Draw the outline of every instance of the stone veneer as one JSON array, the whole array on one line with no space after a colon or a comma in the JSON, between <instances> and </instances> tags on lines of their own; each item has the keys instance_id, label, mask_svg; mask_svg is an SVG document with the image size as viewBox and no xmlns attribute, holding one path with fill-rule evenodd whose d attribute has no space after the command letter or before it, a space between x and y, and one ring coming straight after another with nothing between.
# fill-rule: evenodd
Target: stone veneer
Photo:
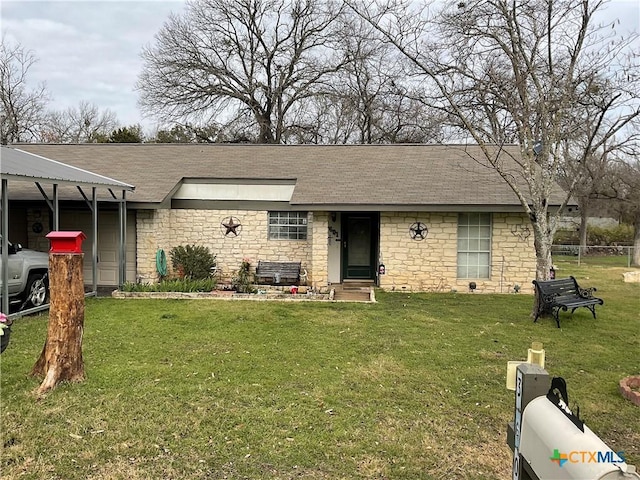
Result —
<instances>
[{"instance_id":1,"label":"stone veneer","mask_svg":"<svg viewBox=\"0 0 640 480\"><path fill-rule=\"evenodd\" d=\"M492 265L490 279L457 279L457 213L382 212L380 219L380 262L385 264L386 274L380 276L380 286L388 290L425 291L468 291L469 281L477 283L477 293L509 293L514 291L514 285L519 284L523 293L533 293L531 281L535 276L535 260L532 235L522 235L528 222L524 215L512 213L497 213L492 215ZM193 244L207 246L217 257L219 275L222 282L228 282L244 258L250 259L254 271L258 260L287 261L300 261L308 274L308 284L320 290L326 289L328 281L328 261L327 236L329 212L308 213L308 241L269 240L267 232L268 211L234 210L223 210L166 209L162 210L139 210L137 218L137 246L138 276L141 281L153 282L158 279L155 260L157 249L163 248L168 257L170 249L178 245ZM231 215L241 220L242 228L239 236L225 235L220 222ZM428 225L429 233L424 241L411 240L408 227L416 220Z\"/></svg>"},{"instance_id":2,"label":"stone veneer","mask_svg":"<svg viewBox=\"0 0 640 480\"><path fill-rule=\"evenodd\" d=\"M303 269L307 269L310 279L312 274L311 252L313 243L314 221L312 212L308 214L308 241L286 240L268 240L268 211L231 210L162 209L161 210L139 210L137 217L137 245L138 279L143 282L154 282L158 280L156 268L156 253L159 248L165 251L170 270L171 266L169 251L174 247L181 245L194 244L207 247L217 258L218 273L221 282L229 282L245 257L249 259L254 273L258 260L285 261L301 261ZM239 220L242 226L238 236L230 235L224 236L225 230L220 223L231 215Z\"/></svg>"},{"instance_id":3,"label":"stone veneer","mask_svg":"<svg viewBox=\"0 0 640 480\"><path fill-rule=\"evenodd\" d=\"M478 293L508 293L514 291L514 285L519 284L521 292L532 293L533 289L531 282L535 277L535 256L533 246L533 235L522 235L523 229L529 222L525 216L519 214L497 213L492 215L492 261L490 279L457 279L457 213L387 212L382 212L380 223L380 262L385 264L386 273L380 276L380 287L389 290L424 291L469 291L469 282L475 281ZM428 226L428 237L422 241L411 240L409 226L417 220Z\"/></svg>"},{"instance_id":4,"label":"stone veneer","mask_svg":"<svg viewBox=\"0 0 640 480\"><path fill-rule=\"evenodd\" d=\"M313 212L313 221L310 230L312 227L311 243L311 247L312 258L308 284L314 287L316 290L324 292L328 286L328 236L329 216L328 212Z\"/></svg>"},{"instance_id":5,"label":"stone veneer","mask_svg":"<svg viewBox=\"0 0 640 480\"><path fill-rule=\"evenodd\" d=\"M509 293L514 291L514 285L519 284L523 293L533 293L531 281L535 278L535 259L532 234L527 237L522 234L526 225L530 232L527 216L515 213L493 213L492 218L492 266L490 279L457 279L457 213L382 212L380 216L380 262L385 264L386 274L379 277L379 286L388 290L425 291L452 291L467 292L469 281L476 281L478 293ZM250 259L254 271L258 260L289 261L300 261L308 276L307 284L323 291L328 284L328 253L327 244L329 212L309 212L308 217L308 241L269 240L267 230L268 211L231 210L160 209L162 210L137 210L137 278L143 282L154 282L158 280L156 268L156 253L159 248L164 249L170 265L169 252L174 246L192 244L207 246L217 257L218 271L222 282L228 282L244 258ZM220 222L231 215L240 219L242 229L239 236L225 236ZM411 240L408 227L416 221L422 221L430 229L424 241ZM48 251L48 241L43 234L35 234L29 228L29 247ZM48 225L48 211L41 211L37 217L34 211L28 210L29 226L36 220Z\"/></svg>"}]
</instances>

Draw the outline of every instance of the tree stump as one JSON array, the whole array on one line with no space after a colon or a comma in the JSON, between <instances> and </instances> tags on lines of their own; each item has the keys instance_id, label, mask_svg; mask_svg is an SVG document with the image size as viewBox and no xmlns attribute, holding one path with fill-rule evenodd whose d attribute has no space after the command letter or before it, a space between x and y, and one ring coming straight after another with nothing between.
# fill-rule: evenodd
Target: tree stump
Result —
<instances>
[{"instance_id":1,"label":"tree stump","mask_svg":"<svg viewBox=\"0 0 640 480\"><path fill-rule=\"evenodd\" d=\"M84 367L82 353L82 346L85 303L83 273L83 254L57 253L51 253L49 261L50 297L50 307L47 337L42 353L31 371L31 375L45 377L36 394L41 395L54 388L59 383L63 381L79 382L84 380Z\"/></svg>"}]
</instances>

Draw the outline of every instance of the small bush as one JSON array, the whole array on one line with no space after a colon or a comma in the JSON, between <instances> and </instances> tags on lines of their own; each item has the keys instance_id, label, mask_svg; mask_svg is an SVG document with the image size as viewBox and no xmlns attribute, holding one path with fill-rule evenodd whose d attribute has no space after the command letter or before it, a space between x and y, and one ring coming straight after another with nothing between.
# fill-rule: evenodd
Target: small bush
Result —
<instances>
[{"instance_id":1,"label":"small bush","mask_svg":"<svg viewBox=\"0 0 640 480\"><path fill-rule=\"evenodd\" d=\"M629 225L621 224L614 227L605 227L589 226L587 232L587 245L594 246L632 245L633 245L633 227ZM579 231L572 229L558 229L554 237L554 244L559 245L579 245Z\"/></svg>"},{"instance_id":2,"label":"small bush","mask_svg":"<svg viewBox=\"0 0 640 480\"><path fill-rule=\"evenodd\" d=\"M555 234L553 243L556 245L575 245L579 244L579 234L577 230L573 229L558 229Z\"/></svg>"},{"instance_id":3,"label":"small bush","mask_svg":"<svg viewBox=\"0 0 640 480\"><path fill-rule=\"evenodd\" d=\"M588 232L588 240L589 245L605 246L618 245L633 245L633 228L629 225L620 224L614 227L607 228L595 227L589 227Z\"/></svg>"},{"instance_id":4,"label":"small bush","mask_svg":"<svg viewBox=\"0 0 640 480\"><path fill-rule=\"evenodd\" d=\"M216 266L216 256L211 253L208 248L203 246L190 245L182 246L171 248L170 254L172 265L175 272L182 278L188 278L193 280L200 279L210 279Z\"/></svg>"},{"instance_id":5,"label":"small bush","mask_svg":"<svg viewBox=\"0 0 640 480\"><path fill-rule=\"evenodd\" d=\"M250 273L250 260L245 258L242 262L238 270L232 279L232 283L237 292L242 293L254 293L255 289L252 284L252 276Z\"/></svg>"},{"instance_id":6,"label":"small bush","mask_svg":"<svg viewBox=\"0 0 640 480\"><path fill-rule=\"evenodd\" d=\"M209 292L215 289L217 281L212 277L205 279L180 279L166 280L155 284L147 283L140 283L126 282L122 287L122 291L127 292Z\"/></svg>"}]
</instances>

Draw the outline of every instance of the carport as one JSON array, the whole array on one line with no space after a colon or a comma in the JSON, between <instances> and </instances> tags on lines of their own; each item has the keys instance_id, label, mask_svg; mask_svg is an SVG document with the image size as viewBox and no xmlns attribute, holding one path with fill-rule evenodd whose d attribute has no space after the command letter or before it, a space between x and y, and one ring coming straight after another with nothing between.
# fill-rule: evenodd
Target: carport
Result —
<instances>
[{"instance_id":1,"label":"carport","mask_svg":"<svg viewBox=\"0 0 640 480\"><path fill-rule=\"evenodd\" d=\"M93 277L93 290L86 295L95 296L97 292L97 268L98 188L105 189L109 195L108 201L118 203L119 235L118 243L119 263L118 267L119 285L124 284L126 277L126 193L134 191L134 186L53 160L40 156L25 152L13 147L2 146L0 153L1 190L0 195L0 229L2 254L2 267L1 312L9 313L8 277L9 193L10 182L33 182L42 195L52 213L54 231L59 230L59 187L64 186L75 187L90 209L92 216L93 239L91 250ZM47 308L47 306L21 311L13 317ZM42 185L52 185L50 194Z\"/></svg>"}]
</instances>

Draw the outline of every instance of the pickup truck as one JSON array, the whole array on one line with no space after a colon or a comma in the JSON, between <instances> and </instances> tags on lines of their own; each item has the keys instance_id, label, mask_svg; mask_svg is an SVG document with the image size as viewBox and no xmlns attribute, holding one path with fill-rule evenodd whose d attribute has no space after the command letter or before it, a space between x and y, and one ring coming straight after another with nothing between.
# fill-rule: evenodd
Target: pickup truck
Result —
<instances>
[{"instance_id":1,"label":"pickup truck","mask_svg":"<svg viewBox=\"0 0 640 480\"><path fill-rule=\"evenodd\" d=\"M49 293L48 277L49 257L47 253L24 249L20 244L9 244L8 253L8 289L9 301L11 305L18 304L20 310L31 307L37 307L48 303ZM2 259L0 255L0 273L2 266ZM0 274L0 289L2 286L2 279Z\"/></svg>"}]
</instances>

